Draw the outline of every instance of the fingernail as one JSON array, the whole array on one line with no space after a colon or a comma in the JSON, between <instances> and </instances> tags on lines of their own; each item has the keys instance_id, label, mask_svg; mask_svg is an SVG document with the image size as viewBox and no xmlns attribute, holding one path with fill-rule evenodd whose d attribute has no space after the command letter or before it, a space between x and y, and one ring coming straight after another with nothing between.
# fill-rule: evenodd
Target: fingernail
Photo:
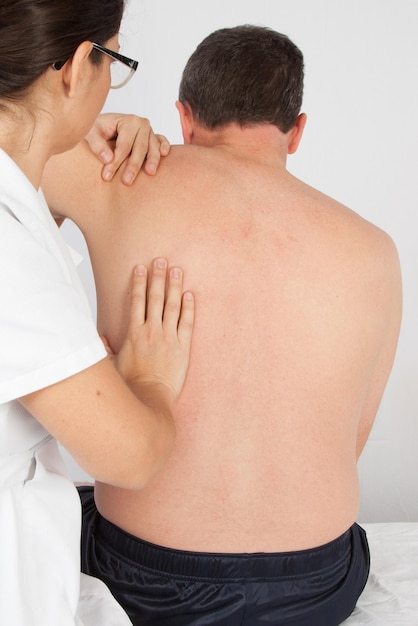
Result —
<instances>
[{"instance_id":1,"label":"fingernail","mask_svg":"<svg viewBox=\"0 0 418 626\"><path fill-rule=\"evenodd\" d=\"M157 168L156 168L155 164L151 164L151 163L146 165L146 169L148 174L155 174Z\"/></svg>"},{"instance_id":2,"label":"fingernail","mask_svg":"<svg viewBox=\"0 0 418 626\"><path fill-rule=\"evenodd\" d=\"M166 263L165 259L161 258L157 259L156 260L156 267L160 269L164 269L166 267Z\"/></svg>"},{"instance_id":3,"label":"fingernail","mask_svg":"<svg viewBox=\"0 0 418 626\"><path fill-rule=\"evenodd\" d=\"M123 182L128 185L131 185L134 179L134 177L132 173L126 173L123 178Z\"/></svg>"},{"instance_id":4,"label":"fingernail","mask_svg":"<svg viewBox=\"0 0 418 626\"><path fill-rule=\"evenodd\" d=\"M182 273L180 268L173 268L171 271L171 275L172 277L177 279L181 278L181 275Z\"/></svg>"},{"instance_id":5,"label":"fingernail","mask_svg":"<svg viewBox=\"0 0 418 626\"><path fill-rule=\"evenodd\" d=\"M103 173L103 177L105 181L110 181L112 179L113 175L111 171L107 170Z\"/></svg>"},{"instance_id":6,"label":"fingernail","mask_svg":"<svg viewBox=\"0 0 418 626\"><path fill-rule=\"evenodd\" d=\"M138 275L142 276L145 275L146 270L144 265L137 265L135 269L135 273Z\"/></svg>"},{"instance_id":7,"label":"fingernail","mask_svg":"<svg viewBox=\"0 0 418 626\"><path fill-rule=\"evenodd\" d=\"M188 300L193 300L193 294L190 292L186 292L184 295L185 299Z\"/></svg>"},{"instance_id":8,"label":"fingernail","mask_svg":"<svg viewBox=\"0 0 418 626\"><path fill-rule=\"evenodd\" d=\"M112 153L108 151L103 151L100 155L100 159L101 159L103 163L109 163L112 159Z\"/></svg>"}]
</instances>

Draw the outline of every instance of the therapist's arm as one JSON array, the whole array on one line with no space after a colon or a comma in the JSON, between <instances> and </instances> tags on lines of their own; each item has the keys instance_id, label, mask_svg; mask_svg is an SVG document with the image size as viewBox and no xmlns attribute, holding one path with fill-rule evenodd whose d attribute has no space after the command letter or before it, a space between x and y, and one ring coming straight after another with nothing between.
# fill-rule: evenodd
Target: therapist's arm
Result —
<instances>
[{"instance_id":1,"label":"therapist's arm","mask_svg":"<svg viewBox=\"0 0 418 626\"><path fill-rule=\"evenodd\" d=\"M175 432L172 410L173 404L181 390L188 366L194 314L194 299L190 292L183 293L183 274L179 268L169 268L165 259L156 259L153 265L152 274L148 282L146 267L138 266L133 275L131 290L131 316L127 335L119 354L114 357L108 357L68 378L21 398L20 402L65 447L84 470L97 480L128 489L143 488L165 462L172 448Z\"/></svg>"}]
</instances>

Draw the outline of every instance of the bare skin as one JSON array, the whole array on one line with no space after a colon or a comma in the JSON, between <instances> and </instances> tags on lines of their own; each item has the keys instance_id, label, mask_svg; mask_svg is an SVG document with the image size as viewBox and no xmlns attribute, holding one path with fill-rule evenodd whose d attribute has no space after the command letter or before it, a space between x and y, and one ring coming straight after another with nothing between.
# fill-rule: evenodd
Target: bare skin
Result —
<instances>
[{"instance_id":1,"label":"bare skin","mask_svg":"<svg viewBox=\"0 0 418 626\"><path fill-rule=\"evenodd\" d=\"M342 534L356 519L359 501L356 461L367 440L393 362L401 316L401 285L397 254L391 238L352 211L293 177L286 169L286 156L296 149L305 123L302 117L287 135L268 125L242 129L232 125L212 134L186 118L183 122L185 142L198 145L174 146L152 179L141 173L129 189L116 180L108 185L100 179L101 166L83 143L71 152L51 159L43 187L52 210L77 222L86 236L97 282L99 331L107 336L114 351L118 351L127 328L129 271L138 255L149 263L159 252L185 269L186 287L193 285L198 310L188 378L174 409L177 436L173 451L162 471L140 492L96 484L96 503L103 516L130 533L150 542L183 550L219 552L269 552L305 549L324 544Z\"/></svg>"}]
</instances>

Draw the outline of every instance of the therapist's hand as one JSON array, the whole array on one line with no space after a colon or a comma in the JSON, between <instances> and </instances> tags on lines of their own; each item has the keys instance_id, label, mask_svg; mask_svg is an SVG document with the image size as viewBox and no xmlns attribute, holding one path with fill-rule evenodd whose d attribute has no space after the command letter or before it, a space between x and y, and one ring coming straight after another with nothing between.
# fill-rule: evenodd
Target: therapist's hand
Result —
<instances>
[{"instance_id":1,"label":"therapist's hand","mask_svg":"<svg viewBox=\"0 0 418 626\"><path fill-rule=\"evenodd\" d=\"M92 151L104 165L102 172L102 179L109 182L122 166L122 182L127 185L132 184L142 167L147 174L152 175L156 173L162 156L166 156L170 149L170 144L164 136L155 134L151 128L149 120L133 115L125 114L107 113L99 116L86 137L88 143Z\"/></svg>"},{"instance_id":2,"label":"therapist's hand","mask_svg":"<svg viewBox=\"0 0 418 626\"><path fill-rule=\"evenodd\" d=\"M162 396L170 407L180 393L184 383L189 363L194 317L194 298L191 292L183 292L183 270L178 267L169 267L165 258L156 258L153 263L152 270L148 273L146 266L140 265L135 268L131 289L131 314L127 334L120 350L114 360L118 370L133 392L147 405L154 397L153 404ZM112 355L111 347L107 345L108 354Z\"/></svg>"}]
</instances>

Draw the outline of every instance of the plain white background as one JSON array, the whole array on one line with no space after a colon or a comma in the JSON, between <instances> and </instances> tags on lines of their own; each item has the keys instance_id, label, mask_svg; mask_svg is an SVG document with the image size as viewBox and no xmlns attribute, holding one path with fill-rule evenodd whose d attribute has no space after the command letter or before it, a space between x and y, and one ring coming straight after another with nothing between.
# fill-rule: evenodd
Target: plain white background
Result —
<instances>
[{"instance_id":1,"label":"plain white background","mask_svg":"<svg viewBox=\"0 0 418 626\"><path fill-rule=\"evenodd\" d=\"M155 130L166 135L172 143L183 143L174 105L183 66L201 39L217 28L247 23L269 26L288 35L303 51L305 58L305 94L303 110L308 116L308 124L298 153L289 158L288 167L295 175L337 199L389 232L398 247L402 267L404 287L404 316L397 357L372 433L359 464L362 495L360 521L418 521L418 324L418 257L417 234L418 162L416 155L418 144L418 95L417 78L418 56L418 3L414 0L215 0L207 3L195 0L130 0L121 29L122 52L141 61L137 74L123 90L111 92L104 110L135 113L150 118ZM79 268L93 307L95 303L94 288L89 263L86 259ZM85 254L84 242L74 226L68 223L64 228L66 238L73 247ZM69 458L71 474L78 480L86 476Z\"/></svg>"}]
</instances>

